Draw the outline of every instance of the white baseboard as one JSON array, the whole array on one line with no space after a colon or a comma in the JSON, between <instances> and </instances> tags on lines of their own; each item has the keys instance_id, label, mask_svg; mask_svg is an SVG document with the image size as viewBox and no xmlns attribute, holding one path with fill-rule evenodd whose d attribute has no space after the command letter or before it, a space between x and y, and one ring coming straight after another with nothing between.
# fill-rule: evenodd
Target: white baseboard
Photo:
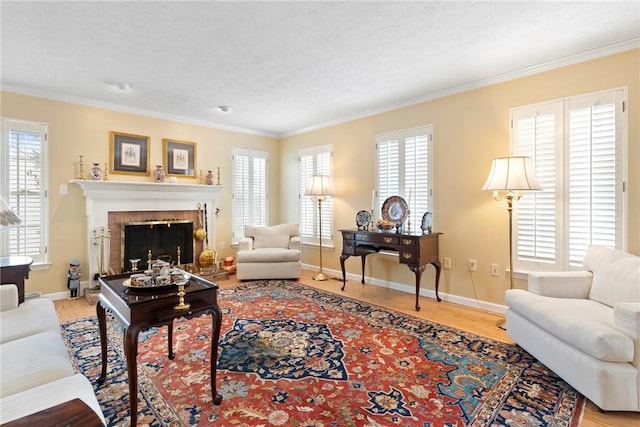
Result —
<instances>
[{"instance_id":1,"label":"white baseboard","mask_svg":"<svg viewBox=\"0 0 640 427\"><path fill-rule=\"evenodd\" d=\"M470 307L481 309L495 313L504 314L507 307L503 305L475 299L449 294L439 291L439 295L442 300ZM367 284L395 290L415 295L415 289L414 285L409 285L396 282L386 281L381 280L365 276L365 281ZM420 295L426 297L435 299L435 290L420 288ZM327 274L342 279L342 271L327 269L323 267L323 271ZM347 279L360 282L362 276L350 273L346 273ZM302 268L312 271L317 270L318 266L303 264Z\"/></svg>"},{"instance_id":2,"label":"white baseboard","mask_svg":"<svg viewBox=\"0 0 640 427\"><path fill-rule=\"evenodd\" d=\"M48 294L42 294L41 297L49 298L53 300L62 300L70 298L70 291L65 291L61 292L57 292ZM89 289L92 285L90 281L81 281L78 291L78 297L84 298L84 289Z\"/></svg>"}]
</instances>

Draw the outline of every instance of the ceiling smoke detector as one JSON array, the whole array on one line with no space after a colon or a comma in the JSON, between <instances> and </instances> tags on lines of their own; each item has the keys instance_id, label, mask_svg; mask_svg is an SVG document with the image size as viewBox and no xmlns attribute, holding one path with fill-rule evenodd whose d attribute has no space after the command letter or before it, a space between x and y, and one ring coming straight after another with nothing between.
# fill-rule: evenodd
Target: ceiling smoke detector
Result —
<instances>
[{"instance_id":1,"label":"ceiling smoke detector","mask_svg":"<svg viewBox=\"0 0 640 427\"><path fill-rule=\"evenodd\" d=\"M227 113L231 111L231 107L230 106L222 105L220 106L217 107L217 108L220 112Z\"/></svg>"}]
</instances>

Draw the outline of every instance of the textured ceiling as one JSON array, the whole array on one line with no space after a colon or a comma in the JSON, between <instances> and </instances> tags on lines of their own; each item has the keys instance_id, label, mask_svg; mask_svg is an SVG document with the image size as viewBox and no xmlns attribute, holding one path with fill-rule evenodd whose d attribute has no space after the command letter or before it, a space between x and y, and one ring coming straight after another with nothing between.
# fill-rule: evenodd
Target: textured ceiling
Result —
<instances>
[{"instance_id":1,"label":"textured ceiling","mask_svg":"<svg viewBox=\"0 0 640 427\"><path fill-rule=\"evenodd\" d=\"M552 66L565 58L584 59L636 47L640 36L640 2L491 2L266 2L100 2L89 1L1 2L1 82L3 90L81 103L210 126L276 136L290 134L403 105ZM226 115L215 108L222 104L233 107ZM114 83L129 83L130 91L119 90Z\"/></svg>"}]
</instances>

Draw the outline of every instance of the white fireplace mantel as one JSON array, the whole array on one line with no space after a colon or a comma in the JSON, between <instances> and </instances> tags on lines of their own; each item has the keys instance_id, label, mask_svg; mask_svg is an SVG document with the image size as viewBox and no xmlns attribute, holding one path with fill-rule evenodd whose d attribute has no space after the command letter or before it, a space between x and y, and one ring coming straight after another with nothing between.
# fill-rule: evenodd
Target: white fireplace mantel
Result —
<instances>
[{"instance_id":1,"label":"white fireplace mantel","mask_svg":"<svg viewBox=\"0 0 640 427\"><path fill-rule=\"evenodd\" d=\"M213 198L224 188L220 186L182 184L139 182L107 181L73 180L71 182L78 185L83 189L84 195L88 200L99 200L106 199L110 200L123 198L132 199L159 200L169 200L174 201L179 198L197 201Z\"/></svg>"},{"instance_id":2,"label":"white fireplace mantel","mask_svg":"<svg viewBox=\"0 0 640 427\"><path fill-rule=\"evenodd\" d=\"M108 228L108 212L139 211L169 211L198 210L198 204L208 207L206 220L209 226L208 231L209 240L215 243L215 223L214 216L216 208L216 197L225 188L221 186L143 182L107 181L73 180L70 183L78 185L82 188L85 198L87 221L87 255L90 272L90 277L99 272L98 259L95 254L94 239L94 231Z\"/></svg>"}]
</instances>

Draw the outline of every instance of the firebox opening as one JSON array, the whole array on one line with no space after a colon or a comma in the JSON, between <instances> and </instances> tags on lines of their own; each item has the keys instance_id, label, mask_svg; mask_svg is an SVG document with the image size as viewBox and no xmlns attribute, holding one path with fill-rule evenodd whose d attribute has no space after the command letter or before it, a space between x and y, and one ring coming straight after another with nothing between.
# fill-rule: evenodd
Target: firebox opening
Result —
<instances>
[{"instance_id":1,"label":"firebox opening","mask_svg":"<svg viewBox=\"0 0 640 427\"><path fill-rule=\"evenodd\" d=\"M181 265L194 263L195 242L193 237L194 227L194 221L188 220L167 220L165 221L150 221L123 223L121 235L122 271L132 271L131 259L139 259L137 266L138 270L143 270L147 268L148 254L150 250L153 260L170 257L172 263L177 265L177 251L180 247L180 261Z\"/></svg>"}]
</instances>

